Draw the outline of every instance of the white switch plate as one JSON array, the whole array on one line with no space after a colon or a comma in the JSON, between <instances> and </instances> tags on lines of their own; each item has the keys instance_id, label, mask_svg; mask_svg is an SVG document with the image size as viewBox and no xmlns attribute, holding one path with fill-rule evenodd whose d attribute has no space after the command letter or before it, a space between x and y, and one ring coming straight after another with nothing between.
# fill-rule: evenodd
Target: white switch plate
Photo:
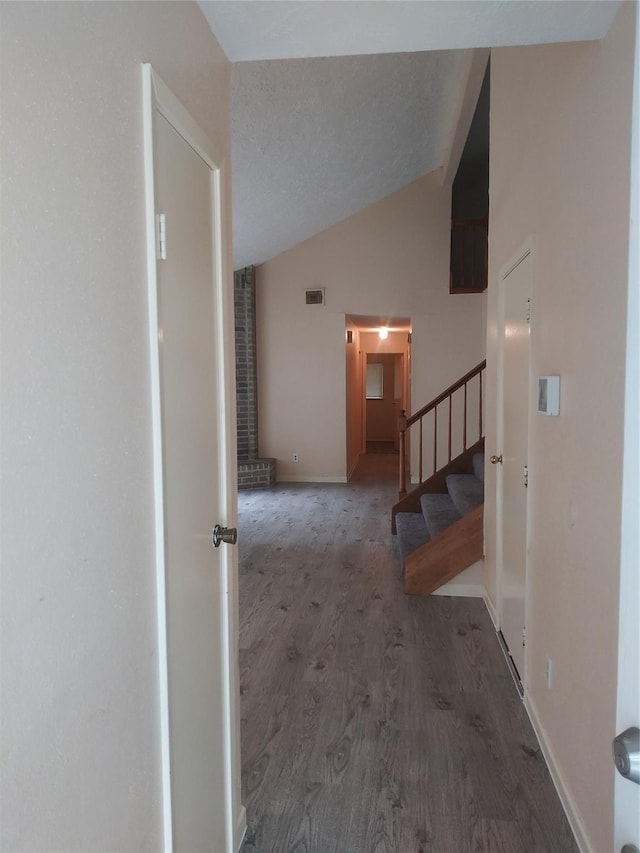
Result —
<instances>
[{"instance_id":1,"label":"white switch plate","mask_svg":"<svg viewBox=\"0 0 640 853\"><path fill-rule=\"evenodd\" d=\"M559 415L560 393L560 377L556 375L551 376L542 376L538 378L538 412L545 415L554 416Z\"/></svg>"}]
</instances>

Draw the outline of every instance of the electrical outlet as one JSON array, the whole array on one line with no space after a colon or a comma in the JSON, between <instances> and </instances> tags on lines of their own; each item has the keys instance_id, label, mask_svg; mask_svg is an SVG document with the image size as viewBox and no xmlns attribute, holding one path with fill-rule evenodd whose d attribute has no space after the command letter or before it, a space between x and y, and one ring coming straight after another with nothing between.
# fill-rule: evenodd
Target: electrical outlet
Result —
<instances>
[{"instance_id":1,"label":"electrical outlet","mask_svg":"<svg viewBox=\"0 0 640 853\"><path fill-rule=\"evenodd\" d=\"M550 688L552 687L552 659L547 655L545 666L545 674L547 687Z\"/></svg>"},{"instance_id":2,"label":"electrical outlet","mask_svg":"<svg viewBox=\"0 0 640 853\"><path fill-rule=\"evenodd\" d=\"M296 463L299 461L299 457L297 453L294 453L292 456L292 460L295 464Z\"/></svg>"}]
</instances>

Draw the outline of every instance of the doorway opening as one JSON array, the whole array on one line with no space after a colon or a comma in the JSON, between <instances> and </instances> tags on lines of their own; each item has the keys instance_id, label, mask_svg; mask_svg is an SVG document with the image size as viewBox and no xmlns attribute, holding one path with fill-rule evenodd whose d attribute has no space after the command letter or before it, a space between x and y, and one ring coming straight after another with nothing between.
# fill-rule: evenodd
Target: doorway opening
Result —
<instances>
[{"instance_id":1,"label":"doorway opening","mask_svg":"<svg viewBox=\"0 0 640 853\"><path fill-rule=\"evenodd\" d=\"M347 315L345 319L346 373L346 416L347 478L352 476L358 463L365 454L398 454L398 419L401 409L410 409L410 353L411 323L410 318L352 315Z\"/></svg>"},{"instance_id":2,"label":"doorway opening","mask_svg":"<svg viewBox=\"0 0 640 853\"><path fill-rule=\"evenodd\" d=\"M402 388L404 353L366 353L365 422L365 453L398 453L398 418L402 405Z\"/></svg>"}]
</instances>

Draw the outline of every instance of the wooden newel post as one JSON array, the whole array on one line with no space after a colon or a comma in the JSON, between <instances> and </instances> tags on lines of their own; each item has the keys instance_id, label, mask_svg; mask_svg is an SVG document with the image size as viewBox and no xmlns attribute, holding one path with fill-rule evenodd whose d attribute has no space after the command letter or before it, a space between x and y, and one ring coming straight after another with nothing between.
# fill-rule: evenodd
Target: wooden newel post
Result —
<instances>
[{"instance_id":1,"label":"wooden newel post","mask_svg":"<svg viewBox=\"0 0 640 853\"><path fill-rule=\"evenodd\" d=\"M406 447L405 440L407 424L407 419L405 410L401 410L398 418L399 440L399 497L402 498L407 495L406 488Z\"/></svg>"}]
</instances>

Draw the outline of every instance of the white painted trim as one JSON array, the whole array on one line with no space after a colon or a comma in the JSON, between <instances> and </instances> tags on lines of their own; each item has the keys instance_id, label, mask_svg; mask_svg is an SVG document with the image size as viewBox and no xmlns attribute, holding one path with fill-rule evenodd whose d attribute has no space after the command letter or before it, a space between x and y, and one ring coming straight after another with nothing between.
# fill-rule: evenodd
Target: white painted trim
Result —
<instances>
[{"instance_id":1,"label":"white painted trim","mask_svg":"<svg viewBox=\"0 0 640 853\"><path fill-rule=\"evenodd\" d=\"M222 236L223 214L221 201L222 163L213 144L149 64L143 64L145 191L145 207L147 227L147 266L149 313L155 520L158 658L159 674L162 799L164 849L169 853L173 849L172 830L167 630L167 611L165 578L164 507L160 378L160 357L158 341L158 316L155 229L154 158L154 120L156 112L160 113L209 167L211 176L212 221L218 225L213 234L215 316L213 320L217 345L218 389L223 398L227 400L229 368L224 347L226 314L231 310L225 301L225 283L226 266ZM223 678L223 738L225 789L225 819L226 853L235 853L235 840L244 810L240 805L238 820L234 818L234 782L233 755L234 726L240 725L232 716L234 706L231 694L233 679L231 667L233 621L230 614L229 597L229 581L234 562L228 548L220 554L220 635ZM222 465L219 496L221 517L224 521L235 519L235 510L226 468ZM229 458L228 447L231 433L227 408L223 407L218 426L219 458Z\"/></svg>"},{"instance_id":2,"label":"white painted trim","mask_svg":"<svg viewBox=\"0 0 640 853\"><path fill-rule=\"evenodd\" d=\"M640 10L636 9L636 35L634 69L630 179L629 264L628 279L626 357L621 530L616 721L616 735L630 726L640 726L640 633L638 619L638 604L640 600L640 538L638 534L638 518L640 514L640 191ZM614 846L617 851L630 842L640 847L640 791L636 785L615 772L614 795Z\"/></svg>"},{"instance_id":3,"label":"white painted trim","mask_svg":"<svg viewBox=\"0 0 640 853\"><path fill-rule=\"evenodd\" d=\"M579 849L581 853L595 853L595 849L589 840L584 822L570 793L560 768L560 764L556 759L545 730L541 723L537 710L529 694L525 691L524 705L534 729L536 736L572 831Z\"/></svg>"},{"instance_id":4,"label":"white painted trim","mask_svg":"<svg viewBox=\"0 0 640 853\"><path fill-rule=\"evenodd\" d=\"M505 297L505 280L526 258L530 256L531 270L531 304L534 305L534 235L529 235L516 251L500 269L498 276L498 331L496 405L497 409L496 428L496 437L497 453L503 453L504 435L504 331ZM502 466L498 465L496 475L496 608L491 611L495 616L494 622L497 630L501 630L503 619L502 605L503 561L503 530L502 526L503 486ZM531 500L527 497L525 525L526 546L525 555L525 627L528 631L531 624L530 603L531 574L529 557L531 525ZM530 473L532 469L531 460L531 392L532 386L531 375L533 360L533 335L530 333L529 350L529 410L527 418L527 455ZM524 654L524 671L519 673L523 688L526 692L528 681L528 662L532 643L529 635ZM534 310L532 307L532 322Z\"/></svg>"},{"instance_id":5,"label":"white painted trim","mask_svg":"<svg viewBox=\"0 0 640 853\"><path fill-rule=\"evenodd\" d=\"M325 483L343 484L347 483L347 478L343 475L285 475L282 479L278 478L277 482L285 484L288 483L316 483L320 484Z\"/></svg>"},{"instance_id":6,"label":"white painted trim","mask_svg":"<svg viewBox=\"0 0 640 853\"><path fill-rule=\"evenodd\" d=\"M171 90L156 73L150 64L144 63L143 68L148 69L154 101L154 107L179 133L215 173L219 170L223 162L214 144L191 116Z\"/></svg>"},{"instance_id":7,"label":"white painted trim","mask_svg":"<svg viewBox=\"0 0 640 853\"><path fill-rule=\"evenodd\" d=\"M485 605L492 621L495 629L497 631L499 630L499 626L497 616L497 612L485 589L485 593L483 597Z\"/></svg>"},{"instance_id":8,"label":"white painted trim","mask_svg":"<svg viewBox=\"0 0 640 853\"><path fill-rule=\"evenodd\" d=\"M234 849L235 853L238 853L242 845L247 828L247 821L246 808L242 805L239 810L235 826L234 843Z\"/></svg>"},{"instance_id":9,"label":"white painted trim","mask_svg":"<svg viewBox=\"0 0 640 853\"><path fill-rule=\"evenodd\" d=\"M535 735L548 767L551 776L577 844L581 853L594 853L593 849L589 842L584 823L573 799L570 794L554 754L534 703L525 687L525 692L523 703L531 722ZM499 630L496 610L486 594L484 600L485 605L496 630Z\"/></svg>"},{"instance_id":10,"label":"white painted trim","mask_svg":"<svg viewBox=\"0 0 640 853\"><path fill-rule=\"evenodd\" d=\"M456 584L455 581L450 581L431 593L433 595L480 598L485 598L486 594L485 587L481 584Z\"/></svg>"},{"instance_id":11,"label":"white painted trim","mask_svg":"<svg viewBox=\"0 0 640 853\"><path fill-rule=\"evenodd\" d=\"M234 566L233 559L238 552L225 547L220 555L221 564L219 597L220 607L221 646L224 690L223 713L225 770L227 795L225 805L228 846L230 853L235 853L234 842L235 837L233 751L234 729L232 692L233 678L231 663L234 645L232 638L233 629L230 608L230 581ZM221 167L212 167L213 222L219 226L214 230L213 250L215 312L213 322L217 347L216 362L218 368L217 391L220 400L235 399L235 388L230 392L228 377L227 353L224 345L226 338L225 319L229 310L234 311L225 302L225 264L223 254L222 226L223 220ZM220 470L219 499L220 518L226 526L234 526L236 512L230 494L229 465L223 465ZM228 459L231 437L227 414L227 405L221 407L218 425L218 459ZM235 451L232 455L235 464Z\"/></svg>"},{"instance_id":12,"label":"white painted trim","mask_svg":"<svg viewBox=\"0 0 640 853\"><path fill-rule=\"evenodd\" d=\"M173 850L172 832L169 733L169 710L166 613L164 514L164 491L163 484L160 373L160 357L157 331L158 327L157 279L156 270L155 200L153 138L154 114L156 109L151 66L143 63L143 113L146 237L151 401L155 555L159 694L161 778L163 838L163 850L169 853Z\"/></svg>"}]
</instances>

